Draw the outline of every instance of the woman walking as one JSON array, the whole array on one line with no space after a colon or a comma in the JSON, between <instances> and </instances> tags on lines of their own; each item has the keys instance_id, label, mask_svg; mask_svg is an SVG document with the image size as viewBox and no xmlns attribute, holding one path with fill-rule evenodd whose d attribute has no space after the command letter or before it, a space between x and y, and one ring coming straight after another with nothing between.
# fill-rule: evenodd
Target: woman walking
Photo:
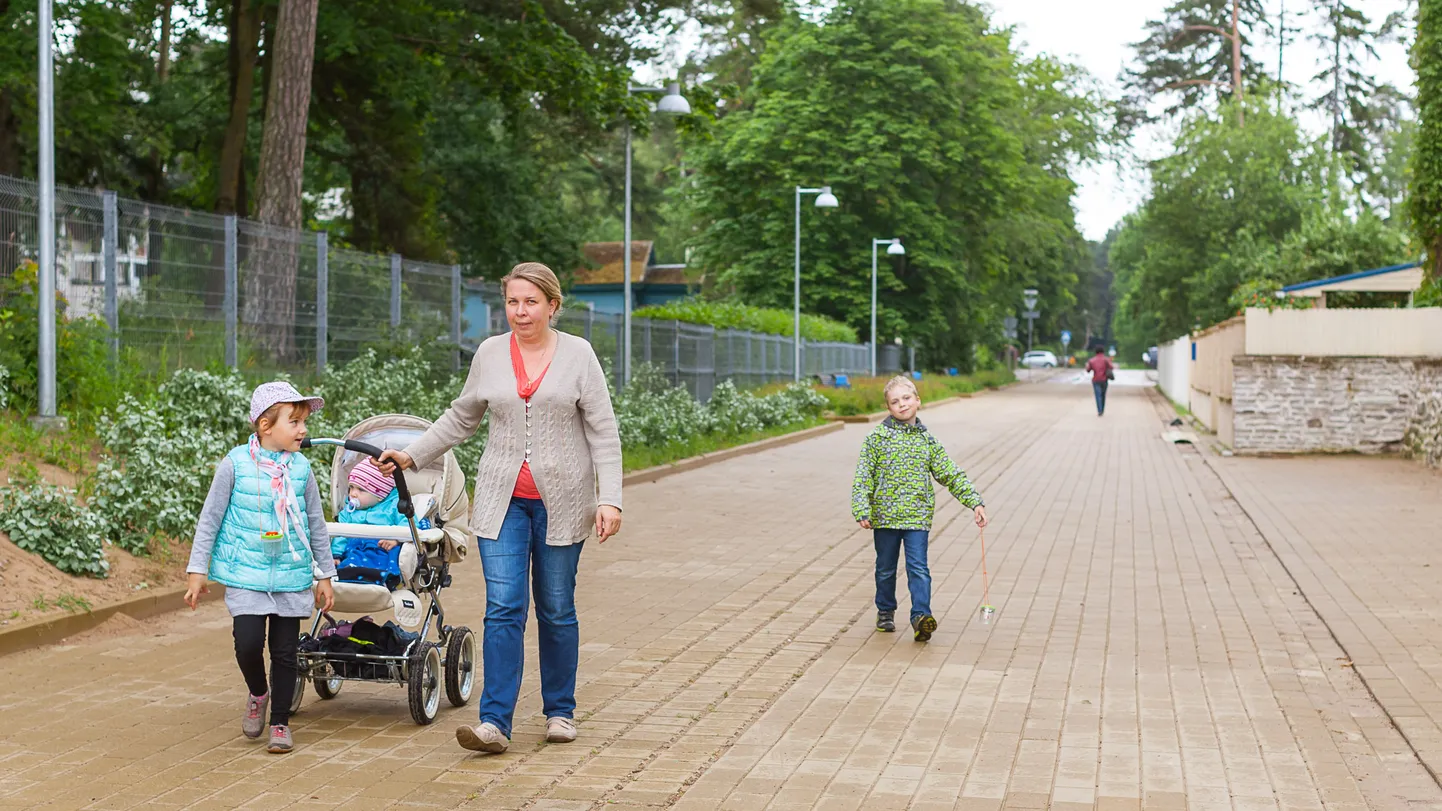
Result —
<instances>
[{"instance_id":1,"label":"woman walking","mask_svg":"<svg viewBox=\"0 0 1442 811\"><path fill-rule=\"evenodd\" d=\"M462 726L455 732L461 747L498 754L508 748L523 671L523 641L532 582L538 623L540 676L548 742L571 742L578 736L574 720L579 635L574 596L577 570L583 544L593 530L601 543L620 530L622 466L619 436L604 373L589 342L551 328L563 302L559 282L550 268L536 262L519 264L501 281L510 333L489 338L477 350L461 393L428 431L403 451L383 451L383 471L425 466L474 434L486 412L491 415L488 441L476 475L471 527L479 537L478 547L486 583L486 610L483 639L484 680L478 726Z\"/></svg>"}]
</instances>

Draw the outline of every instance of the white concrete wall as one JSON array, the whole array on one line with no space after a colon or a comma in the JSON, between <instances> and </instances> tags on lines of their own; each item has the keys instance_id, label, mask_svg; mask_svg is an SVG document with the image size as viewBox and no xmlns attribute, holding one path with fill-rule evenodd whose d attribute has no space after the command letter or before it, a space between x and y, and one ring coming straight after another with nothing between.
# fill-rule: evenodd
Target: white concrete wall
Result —
<instances>
[{"instance_id":1,"label":"white concrete wall","mask_svg":"<svg viewBox=\"0 0 1442 811\"><path fill-rule=\"evenodd\" d=\"M1187 405L1190 395L1191 349L1192 343L1189 334L1159 346L1157 366L1159 387L1169 399L1178 404Z\"/></svg>"},{"instance_id":2,"label":"white concrete wall","mask_svg":"<svg viewBox=\"0 0 1442 811\"><path fill-rule=\"evenodd\" d=\"M1247 309L1246 314L1245 354L1257 356L1350 357L1442 357L1442 308L1417 308L1413 309L1330 309L1284 310Z\"/></svg>"}]
</instances>

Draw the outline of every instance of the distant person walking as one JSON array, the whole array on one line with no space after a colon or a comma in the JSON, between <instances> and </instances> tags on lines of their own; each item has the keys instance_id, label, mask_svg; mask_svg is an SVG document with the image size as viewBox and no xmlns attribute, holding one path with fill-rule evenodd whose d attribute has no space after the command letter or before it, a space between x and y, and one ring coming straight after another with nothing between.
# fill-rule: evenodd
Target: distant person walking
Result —
<instances>
[{"instance_id":1,"label":"distant person walking","mask_svg":"<svg viewBox=\"0 0 1442 811\"><path fill-rule=\"evenodd\" d=\"M1103 416L1105 409L1108 382L1114 379L1115 364L1106 354L1104 348L1098 346L1094 355L1087 363L1085 369L1091 373L1098 417Z\"/></svg>"}]
</instances>

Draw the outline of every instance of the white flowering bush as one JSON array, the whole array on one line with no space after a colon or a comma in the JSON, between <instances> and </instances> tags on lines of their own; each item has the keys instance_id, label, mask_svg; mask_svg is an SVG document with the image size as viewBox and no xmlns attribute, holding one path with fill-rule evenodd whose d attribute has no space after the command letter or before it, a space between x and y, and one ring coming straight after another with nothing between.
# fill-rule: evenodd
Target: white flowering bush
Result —
<instances>
[{"instance_id":1,"label":"white flowering bush","mask_svg":"<svg viewBox=\"0 0 1442 811\"><path fill-rule=\"evenodd\" d=\"M109 565L103 553L104 527L97 514L77 503L74 490L39 484L26 488L6 488L0 495L0 531L4 531L19 548L39 555L62 571L71 574L104 578L108 575Z\"/></svg>"},{"instance_id":2,"label":"white flowering bush","mask_svg":"<svg viewBox=\"0 0 1442 811\"><path fill-rule=\"evenodd\" d=\"M819 415L827 403L826 399L808 386L794 385L774 394L760 396L738 390L732 381L724 381L715 387L707 404L699 404L683 387L672 387L661 369L650 365L640 365L633 373L631 384L624 393L614 397L620 435L623 447L662 445L699 434L743 434L774 427L793 424Z\"/></svg>"},{"instance_id":3,"label":"white flowering bush","mask_svg":"<svg viewBox=\"0 0 1442 811\"><path fill-rule=\"evenodd\" d=\"M89 505L105 526L105 538L136 555L146 552L152 537L184 537L192 532L219 459L249 434L248 414L251 386L238 374L180 370L145 401L128 394L117 408L100 418L98 435L107 452L86 484Z\"/></svg>"}]
</instances>

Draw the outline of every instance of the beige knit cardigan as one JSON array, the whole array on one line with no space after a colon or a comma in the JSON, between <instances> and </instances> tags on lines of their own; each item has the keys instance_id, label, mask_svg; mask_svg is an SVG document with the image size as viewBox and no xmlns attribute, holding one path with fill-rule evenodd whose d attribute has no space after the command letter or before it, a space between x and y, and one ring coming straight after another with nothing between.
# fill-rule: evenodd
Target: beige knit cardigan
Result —
<instances>
[{"instance_id":1,"label":"beige knit cardigan","mask_svg":"<svg viewBox=\"0 0 1442 811\"><path fill-rule=\"evenodd\" d=\"M571 545L592 536L598 503L622 508L622 459L618 429L603 370L589 342L558 331L556 350L539 388L533 396L529 426L524 402L519 396L510 356L511 333L490 337L477 349L461 392L448 409L423 436L405 448L417 467L426 467L440 455L474 435L487 411L490 415L489 435L475 480L471 530L482 539L497 539L523 462L528 437L532 444L529 466L547 512L547 545Z\"/></svg>"}]
</instances>

